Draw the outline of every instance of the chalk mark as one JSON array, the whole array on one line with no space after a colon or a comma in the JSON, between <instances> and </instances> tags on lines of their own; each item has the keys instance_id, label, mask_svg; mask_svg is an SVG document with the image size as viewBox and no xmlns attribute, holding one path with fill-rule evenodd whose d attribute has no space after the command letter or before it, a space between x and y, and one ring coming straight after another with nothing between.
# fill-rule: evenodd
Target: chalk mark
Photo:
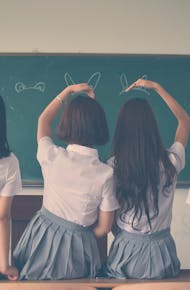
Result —
<instances>
[{"instance_id":1,"label":"chalk mark","mask_svg":"<svg viewBox=\"0 0 190 290\"><path fill-rule=\"evenodd\" d=\"M122 92L121 90L120 95L123 93L127 93L125 91L129 86L128 80L126 74L124 73L123 72L120 76L120 83L122 88ZM135 90L143 92L148 95L150 95L150 92L146 89L143 87L135 87L131 90ZM145 79L145 80L149 78L147 76L146 74L142 76L141 79Z\"/></svg>"},{"instance_id":2,"label":"chalk mark","mask_svg":"<svg viewBox=\"0 0 190 290\"><path fill-rule=\"evenodd\" d=\"M17 93L20 93L26 90L36 90L42 92L46 91L45 90L46 84L43 82L39 82L37 83L33 86L28 86L21 82L19 82L15 84L15 89Z\"/></svg>"},{"instance_id":3,"label":"chalk mark","mask_svg":"<svg viewBox=\"0 0 190 290\"><path fill-rule=\"evenodd\" d=\"M92 74L88 80L87 83L94 91L96 89L101 78L101 72L96 72ZM69 72L66 72L64 76L64 79L67 86L73 85L77 83L73 80L73 79Z\"/></svg>"}]
</instances>

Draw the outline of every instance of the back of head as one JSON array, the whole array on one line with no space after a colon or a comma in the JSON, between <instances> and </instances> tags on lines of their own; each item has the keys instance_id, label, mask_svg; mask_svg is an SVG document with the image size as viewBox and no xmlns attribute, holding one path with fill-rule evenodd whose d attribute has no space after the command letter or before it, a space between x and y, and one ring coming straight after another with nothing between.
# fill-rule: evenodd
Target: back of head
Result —
<instances>
[{"instance_id":1,"label":"back of head","mask_svg":"<svg viewBox=\"0 0 190 290\"><path fill-rule=\"evenodd\" d=\"M7 140L7 133L6 120L6 116L5 105L2 97L0 95L0 158L6 157L10 155L10 151L9 146Z\"/></svg>"},{"instance_id":2,"label":"back of head","mask_svg":"<svg viewBox=\"0 0 190 290\"><path fill-rule=\"evenodd\" d=\"M62 114L58 127L58 137L68 144L77 144L85 146L103 145L107 143L109 138L109 133L107 124L106 119L105 112L97 101L87 96L82 95L78 95L66 106Z\"/></svg>"},{"instance_id":3,"label":"back of head","mask_svg":"<svg viewBox=\"0 0 190 290\"><path fill-rule=\"evenodd\" d=\"M167 181L165 185L167 187L172 183L175 173L175 169L170 160L167 152L162 143L156 120L153 112L149 104L146 100L139 98L128 100L123 106L119 114L113 140L113 154L115 157L115 164L114 169L116 180L116 187L118 199L122 207L122 212L125 213L131 209L134 209L133 223L135 218L140 219L144 211L151 227L151 219L158 215L159 211L158 204L158 190L160 182L160 164L163 165L166 175ZM153 202L153 216L150 216L150 212L149 208L150 202L150 198Z\"/></svg>"}]
</instances>

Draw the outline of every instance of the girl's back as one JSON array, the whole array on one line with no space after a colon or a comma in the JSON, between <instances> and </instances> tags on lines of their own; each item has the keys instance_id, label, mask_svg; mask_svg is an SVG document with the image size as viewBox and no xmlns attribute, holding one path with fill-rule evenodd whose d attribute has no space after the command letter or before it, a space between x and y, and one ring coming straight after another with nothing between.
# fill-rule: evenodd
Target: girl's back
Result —
<instances>
[{"instance_id":1,"label":"girl's back","mask_svg":"<svg viewBox=\"0 0 190 290\"><path fill-rule=\"evenodd\" d=\"M113 172L112 168L100 161L97 150L92 148L75 144L68 145L66 149L56 146L50 137L44 137L39 141L38 152L37 156L42 168L45 183L44 186L44 194L43 205L49 210L55 214L67 220L72 221L84 226L89 226L96 222L99 207L103 210L112 210L111 206L111 202L113 199L113 209L115 209L115 202L112 196L112 190L113 182L112 178ZM107 204L109 198L109 208Z\"/></svg>"},{"instance_id":2,"label":"girl's back","mask_svg":"<svg viewBox=\"0 0 190 290\"><path fill-rule=\"evenodd\" d=\"M160 182L158 186L158 206L157 204L159 210L157 215L155 216L153 200L153 196L152 192L147 190L148 202L149 211L150 217L155 217L151 221L151 228L148 222L146 212L142 206L142 215L140 220L138 214L133 222L135 212L134 208L127 211L127 213L122 213L118 212L117 217L117 224L120 228L125 230L129 232L146 233L151 233L165 229L170 228L172 217L172 209L175 190L176 186L177 176L185 166L185 149L183 145L179 142L175 142L168 150L168 155L171 162L174 166L176 170L176 174L174 177L172 182L169 187L165 188L167 181L167 177L164 169L163 164L160 164ZM113 166L113 157L107 163Z\"/></svg>"}]
</instances>

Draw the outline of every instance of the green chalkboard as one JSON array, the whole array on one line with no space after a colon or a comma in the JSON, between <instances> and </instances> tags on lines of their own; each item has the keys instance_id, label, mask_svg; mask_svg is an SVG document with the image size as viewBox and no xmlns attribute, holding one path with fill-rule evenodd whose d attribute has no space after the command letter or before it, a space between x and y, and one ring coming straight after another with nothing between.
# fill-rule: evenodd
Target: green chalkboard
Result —
<instances>
[{"instance_id":1,"label":"green chalkboard","mask_svg":"<svg viewBox=\"0 0 190 290\"><path fill-rule=\"evenodd\" d=\"M66 86L64 76L67 71L76 82L87 82L94 72L101 72L101 78L95 92L98 100L103 106L106 112L111 134L112 137L116 118L119 108L126 99L126 95L119 95L122 89L120 79L122 73L126 73L129 84L146 73L149 78L160 82L184 107L190 114L190 56L142 55L97 55L89 54L85 55L77 54L58 54L20 55L22 54L8 55L0 55L0 93L4 98L7 106L8 128L8 135L11 148L19 158L23 180L30 181L35 184L42 180L41 170L36 159L36 135L37 119L41 111L56 94ZM177 122L160 97L153 93L147 97L152 105L156 115L164 142L166 146L170 146L173 140ZM188 144L186 158L186 167L179 177L179 181L187 183L190 181L190 147ZM111 142L104 147L99 148L101 159L106 159L109 155Z\"/></svg>"}]
</instances>

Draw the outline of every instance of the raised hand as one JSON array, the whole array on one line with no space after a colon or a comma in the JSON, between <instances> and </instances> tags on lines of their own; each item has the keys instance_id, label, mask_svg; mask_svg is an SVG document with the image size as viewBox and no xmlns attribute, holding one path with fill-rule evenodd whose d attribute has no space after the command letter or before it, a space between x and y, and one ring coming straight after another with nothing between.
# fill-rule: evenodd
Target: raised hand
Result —
<instances>
[{"instance_id":1,"label":"raised hand","mask_svg":"<svg viewBox=\"0 0 190 290\"><path fill-rule=\"evenodd\" d=\"M88 97L95 98L95 95L93 89L86 83L81 83L79 84L75 84L67 87L66 89L68 90L72 93L82 92L82 91L87 93L90 96Z\"/></svg>"},{"instance_id":2,"label":"raised hand","mask_svg":"<svg viewBox=\"0 0 190 290\"><path fill-rule=\"evenodd\" d=\"M158 83L148 80L143 79L139 79L136 81L128 87L125 91L126 92L127 92L131 90L136 87L143 87L147 89L152 89L156 90L159 85Z\"/></svg>"}]
</instances>

